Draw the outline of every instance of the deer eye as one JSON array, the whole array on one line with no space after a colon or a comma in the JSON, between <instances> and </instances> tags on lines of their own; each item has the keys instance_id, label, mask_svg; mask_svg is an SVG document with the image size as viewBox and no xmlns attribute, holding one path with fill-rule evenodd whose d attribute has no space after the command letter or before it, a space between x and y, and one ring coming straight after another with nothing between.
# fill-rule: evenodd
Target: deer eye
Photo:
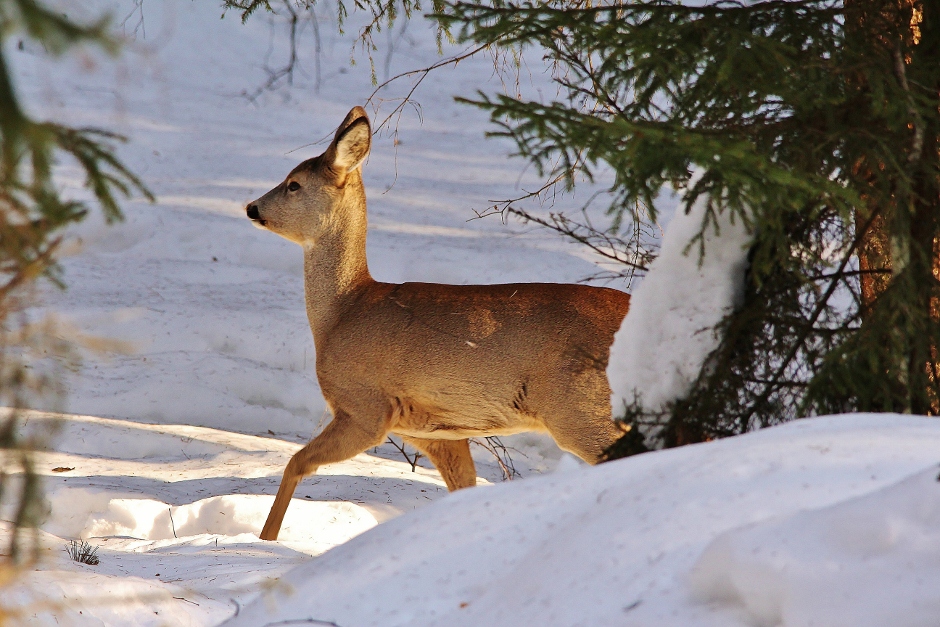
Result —
<instances>
[{"instance_id":1,"label":"deer eye","mask_svg":"<svg viewBox=\"0 0 940 627\"><path fill-rule=\"evenodd\" d=\"M294 192L300 189L300 184L295 181L291 181L288 185L287 187L288 191L293 192Z\"/></svg>"}]
</instances>

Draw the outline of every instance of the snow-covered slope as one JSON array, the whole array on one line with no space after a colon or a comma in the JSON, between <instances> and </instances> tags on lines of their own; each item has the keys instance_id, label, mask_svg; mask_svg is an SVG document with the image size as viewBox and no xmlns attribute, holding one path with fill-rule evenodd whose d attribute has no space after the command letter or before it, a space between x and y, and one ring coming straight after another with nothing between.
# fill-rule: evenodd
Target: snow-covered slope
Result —
<instances>
[{"instance_id":1,"label":"snow-covered slope","mask_svg":"<svg viewBox=\"0 0 940 627\"><path fill-rule=\"evenodd\" d=\"M870 625L923 626L937 625L940 612L940 486L938 482L938 463L929 468L874 492L828 506L762 522L750 527L726 532L710 544L692 572L690 580L693 592L700 599L742 614L755 624L780 625L825 625L831 627L854 627Z\"/></svg>"},{"instance_id":2,"label":"snow-covered slope","mask_svg":"<svg viewBox=\"0 0 940 627\"><path fill-rule=\"evenodd\" d=\"M418 512L399 517L285 574L280 587L243 610L227 626L248 626L312 619L348 626L567 625L748 626L752 625L892 627L935 625L940 594L940 534L937 530L940 486L935 480L940 453L940 424L935 419L886 415L851 415L806 420L726 440L647 454L586 469L458 493Z\"/></svg>"},{"instance_id":3,"label":"snow-covered slope","mask_svg":"<svg viewBox=\"0 0 940 627\"><path fill-rule=\"evenodd\" d=\"M279 543L264 543L257 537L271 504L285 464L300 445L276 439L180 425L152 425L88 416L64 416L34 412L26 416L26 429L43 429L52 421L61 421L55 451L37 455L37 470L44 475L50 511L40 539L43 547L39 568L0 593L0 612L23 613L22 624L215 625L233 614L240 603L253 599L285 570L403 512L410 511L448 493L437 472L366 454L323 468L318 476L303 482L290 505ZM93 566L77 564L66 557L67 539L86 539L99 548L100 564ZM0 524L0 542L6 544L9 528Z\"/></svg>"}]
</instances>

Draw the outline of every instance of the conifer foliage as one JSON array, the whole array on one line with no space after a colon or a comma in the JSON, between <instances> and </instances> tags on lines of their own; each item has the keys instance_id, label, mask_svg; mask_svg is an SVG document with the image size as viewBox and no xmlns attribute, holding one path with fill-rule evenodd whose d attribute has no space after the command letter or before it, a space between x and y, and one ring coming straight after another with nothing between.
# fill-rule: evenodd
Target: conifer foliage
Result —
<instances>
[{"instance_id":1,"label":"conifer foliage","mask_svg":"<svg viewBox=\"0 0 940 627\"><path fill-rule=\"evenodd\" d=\"M37 528L43 513L39 482L33 466L32 450L40 443L34 438L23 438L17 410L28 407L42 397L48 401L61 393L56 367L43 368L38 357L67 353L67 345L48 324L39 324L23 310L35 304L33 297L37 278L46 277L62 284L55 260L63 228L84 218L93 204L99 206L109 222L121 217L117 197L138 192L150 197L140 180L115 157L112 145L123 138L101 129L77 128L31 118L20 102L9 62L19 52L10 42L27 39L39 44L49 56L61 56L77 45L87 44L114 51L118 42L108 34L106 19L90 24L81 24L35 0L0 0L0 406L11 408L0 414L0 505L5 512L12 512L13 532L11 543L2 553L16 561L22 556L19 531ZM78 200L64 196L53 178L53 166L66 163L77 166L95 203ZM0 560L0 581L10 572Z\"/></svg>"},{"instance_id":2,"label":"conifer foliage","mask_svg":"<svg viewBox=\"0 0 940 627\"><path fill-rule=\"evenodd\" d=\"M670 0L600 3L564 0L532 2L452 2L438 18L467 40L498 46L541 46L554 68L561 96L549 102L480 94L474 103L488 110L502 133L547 174L590 172L603 163L615 173L613 211L626 214L639 204L654 218L653 200L664 185L680 190L686 208L696 201L707 203L706 229L716 213L731 212L754 230L744 303L721 324L722 342L708 360L691 393L657 416L636 405L624 418L645 427L646 444L670 446L725 436L809 414L848 411L940 412L938 250L940 231L940 5L919 0L774 1L681 3ZM633 436L613 456L642 451L644 443Z\"/></svg>"}]
</instances>

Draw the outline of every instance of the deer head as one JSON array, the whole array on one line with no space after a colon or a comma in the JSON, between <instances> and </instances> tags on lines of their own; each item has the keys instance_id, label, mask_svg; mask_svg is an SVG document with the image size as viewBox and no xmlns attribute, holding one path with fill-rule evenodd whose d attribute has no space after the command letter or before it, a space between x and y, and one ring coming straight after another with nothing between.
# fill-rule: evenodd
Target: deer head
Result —
<instances>
[{"instance_id":1,"label":"deer head","mask_svg":"<svg viewBox=\"0 0 940 627\"><path fill-rule=\"evenodd\" d=\"M342 230L352 212L365 214L365 197L359 169L369 152L371 143L371 130L365 109L357 106L352 109L338 128L331 144L321 156L306 160L293 169L283 182L247 206L246 213L256 226L266 229L305 247L315 245L324 235Z\"/></svg>"}]
</instances>

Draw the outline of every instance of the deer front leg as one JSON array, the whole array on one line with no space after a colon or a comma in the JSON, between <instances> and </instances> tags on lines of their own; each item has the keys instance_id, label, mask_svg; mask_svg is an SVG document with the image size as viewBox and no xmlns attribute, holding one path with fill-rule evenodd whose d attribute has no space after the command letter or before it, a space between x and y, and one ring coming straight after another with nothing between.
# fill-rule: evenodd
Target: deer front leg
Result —
<instances>
[{"instance_id":1,"label":"deer front leg","mask_svg":"<svg viewBox=\"0 0 940 627\"><path fill-rule=\"evenodd\" d=\"M384 420L377 420L374 425L364 425L354 420L345 412L337 411L331 423L315 438L293 456L285 469L275 500L259 537L263 540L276 540L293 493L303 477L315 473L319 466L346 460L367 449L381 443L386 437L387 429Z\"/></svg>"}]
</instances>

